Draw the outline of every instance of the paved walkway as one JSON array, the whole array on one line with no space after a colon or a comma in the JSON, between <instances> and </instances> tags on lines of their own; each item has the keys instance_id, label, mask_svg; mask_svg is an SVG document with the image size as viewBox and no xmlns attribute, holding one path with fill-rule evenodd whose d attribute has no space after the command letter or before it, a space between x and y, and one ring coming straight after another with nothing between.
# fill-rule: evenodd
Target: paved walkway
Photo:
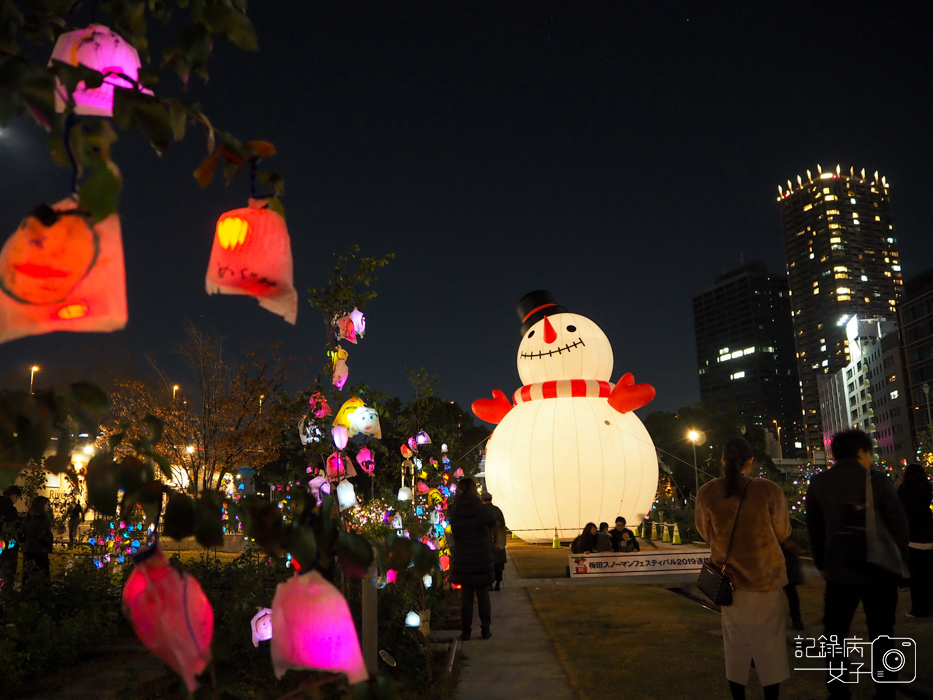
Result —
<instances>
[{"instance_id":1,"label":"paved walkway","mask_svg":"<svg viewBox=\"0 0 933 700\"><path fill-rule=\"evenodd\" d=\"M483 641L479 635L478 620L474 612L474 634L471 640L462 643L463 658L455 700L515 700L519 698L534 698L538 700L573 700L576 696L559 662L552 643L528 596L527 587L553 584L551 579L520 579L511 561L506 564L502 590L491 593L492 609L491 639Z\"/></svg>"}]
</instances>

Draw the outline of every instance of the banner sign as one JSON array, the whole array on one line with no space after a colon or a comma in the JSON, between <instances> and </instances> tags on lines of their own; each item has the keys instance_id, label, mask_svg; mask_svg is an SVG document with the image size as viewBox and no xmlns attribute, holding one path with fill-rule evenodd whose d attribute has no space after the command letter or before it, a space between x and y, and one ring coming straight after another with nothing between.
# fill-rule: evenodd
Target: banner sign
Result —
<instances>
[{"instance_id":1,"label":"banner sign","mask_svg":"<svg viewBox=\"0 0 933 700\"><path fill-rule=\"evenodd\" d=\"M570 554L569 559L570 578L604 576L628 576L670 574L698 574L703 564L710 555L710 549L691 548L683 551L670 551L665 548L661 550L626 553Z\"/></svg>"}]
</instances>

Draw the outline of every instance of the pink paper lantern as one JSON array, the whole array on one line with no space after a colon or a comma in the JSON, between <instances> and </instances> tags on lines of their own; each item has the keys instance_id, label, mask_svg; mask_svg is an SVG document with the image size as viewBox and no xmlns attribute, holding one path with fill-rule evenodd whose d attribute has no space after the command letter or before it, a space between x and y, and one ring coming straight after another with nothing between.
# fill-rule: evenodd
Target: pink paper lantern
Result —
<instances>
[{"instance_id":1,"label":"pink paper lantern","mask_svg":"<svg viewBox=\"0 0 933 700\"><path fill-rule=\"evenodd\" d=\"M407 444L410 450L414 453L418 453L418 444L413 436L407 439Z\"/></svg>"},{"instance_id":2,"label":"pink paper lantern","mask_svg":"<svg viewBox=\"0 0 933 700\"><path fill-rule=\"evenodd\" d=\"M351 461L341 454L335 451L328 457L326 471L328 477L333 478L354 477L356 473Z\"/></svg>"},{"instance_id":3,"label":"pink paper lantern","mask_svg":"<svg viewBox=\"0 0 933 700\"><path fill-rule=\"evenodd\" d=\"M293 285L293 266L289 235L285 222L279 214L268 207L267 199L250 199L248 207L227 212L218 219L205 282L207 294L247 295L256 298L262 307L283 317L286 322L295 324L297 312L297 293Z\"/></svg>"},{"instance_id":4,"label":"pink paper lantern","mask_svg":"<svg viewBox=\"0 0 933 700\"><path fill-rule=\"evenodd\" d=\"M362 447L358 452L356 458L357 462L366 473L371 474L374 472L374 456L371 450L367 447Z\"/></svg>"},{"instance_id":5,"label":"pink paper lantern","mask_svg":"<svg viewBox=\"0 0 933 700\"><path fill-rule=\"evenodd\" d=\"M416 492L421 495L427 494L430 490L430 487L426 483L422 481L418 481L415 487Z\"/></svg>"},{"instance_id":6,"label":"pink paper lantern","mask_svg":"<svg viewBox=\"0 0 933 700\"><path fill-rule=\"evenodd\" d=\"M346 448L349 436L347 427L337 425L332 428L332 434L334 443L338 450L342 450Z\"/></svg>"},{"instance_id":7,"label":"pink paper lantern","mask_svg":"<svg viewBox=\"0 0 933 700\"><path fill-rule=\"evenodd\" d=\"M342 389L346 382L348 377L348 367L346 363L348 355L346 350L339 346L336 351L329 351L328 354L332 363L332 384L339 389Z\"/></svg>"},{"instance_id":8,"label":"pink paper lantern","mask_svg":"<svg viewBox=\"0 0 933 700\"><path fill-rule=\"evenodd\" d=\"M326 400L326 397L320 392L316 392L310 397L309 402L310 408L315 417L320 418L332 415L332 410Z\"/></svg>"},{"instance_id":9,"label":"pink paper lantern","mask_svg":"<svg viewBox=\"0 0 933 700\"><path fill-rule=\"evenodd\" d=\"M363 313L356 308L355 308L350 312L349 317L353 324L357 337L363 337L365 333L365 317Z\"/></svg>"},{"instance_id":10,"label":"pink paper lantern","mask_svg":"<svg viewBox=\"0 0 933 700\"><path fill-rule=\"evenodd\" d=\"M83 81L79 82L73 94L75 114L111 117L113 112L114 87L133 88L134 84L119 74L136 81L141 64L137 51L118 34L105 26L93 24L84 29L64 33L59 35L50 58L73 66L82 65L104 74L105 78L98 88L87 88ZM60 113L64 111L67 100L67 90L56 80L55 101L55 110ZM151 95L151 90L141 90Z\"/></svg>"},{"instance_id":11,"label":"pink paper lantern","mask_svg":"<svg viewBox=\"0 0 933 700\"><path fill-rule=\"evenodd\" d=\"M136 556L137 565L126 582L122 596L122 611L132 625L140 641L153 653L181 676L190 693L197 688L196 676L202 673L211 659L210 647L213 628L213 611L207 598L196 579L188 574L170 566L164 554L154 547Z\"/></svg>"},{"instance_id":12,"label":"pink paper lantern","mask_svg":"<svg viewBox=\"0 0 933 700\"><path fill-rule=\"evenodd\" d=\"M346 673L350 684L360 683L368 678L358 639L355 625L346 600L336 588L314 570L278 584L272 606L272 626L274 633L271 642L271 658L276 679L281 679L288 670L315 670Z\"/></svg>"},{"instance_id":13,"label":"pink paper lantern","mask_svg":"<svg viewBox=\"0 0 933 700\"><path fill-rule=\"evenodd\" d=\"M356 329L351 319L348 315L338 318L336 321L338 340L345 340L356 345Z\"/></svg>"},{"instance_id":14,"label":"pink paper lantern","mask_svg":"<svg viewBox=\"0 0 933 700\"><path fill-rule=\"evenodd\" d=\"M419 446L432 443L430 437L426 431L422 430L417 433L415 437L416 442Z\"/></svg>"}]
</instances>

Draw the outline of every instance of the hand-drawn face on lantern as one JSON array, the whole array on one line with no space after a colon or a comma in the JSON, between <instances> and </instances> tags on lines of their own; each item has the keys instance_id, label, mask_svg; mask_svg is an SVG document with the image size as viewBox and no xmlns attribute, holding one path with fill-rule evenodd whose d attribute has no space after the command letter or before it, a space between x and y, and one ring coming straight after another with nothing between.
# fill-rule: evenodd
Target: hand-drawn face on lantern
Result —
<instances>
[{"instance_id":1,"label":"hand-drawn face on lantern","mask_svg":"<svg viewBox=\"0 0 933 700\"><path fill-rule=\"evenodd\" d=\"M295 323L297 311L297 293L293 286L293 267L289 235L284 221L280 215L267 207L267 201L251 199L248 208L237 209L223 214L218 220L206 278L207 294L236 294L254 296L263 308L280 315L291 324Z\"/></svg>"},{"instance_id":2,"label":"hand-drawn face on lantern","mask_svg":"<svg viewBox=\"0 0 933 700\"><path fill-rule=\"evenodd\" d=\"M378 414L374 408L365 406L361 406L350 414L350 435L362 434L373 437L377 439L381 439L381 426L379 420Z\"/></svg>"},{"instance_id":3,"label":"hand-drawn face on lantern","mask_svg":"<svg viewBox=\"0 0 933 700\"><path fill-rule=\"evenodd\" d=\"M40 206L23 220L16 232L8 238L0 252L0 342L26 336L58 331L109 331L121 328L126 324L125 276L119 217L116 213L93 225L77 209L76 200L69 198L51 206Z\"/></svg>"},{"instance_id":4,"label":"hand-drawn face on lantern","mask_svg":"<svg viewBox=\"0 0 933 700\"><path fill-rule=\"evenodd\" d=\"M25 218L18 229L7 241L0 252L0 287L16 300L30 304L51 304L64 301L91 269L99 252L99 237L82 216L75 213L58 214L47 206Z\"/></svg>"},{"instance_id":5,"label":"hand-drawn face on lantern","mask_svg":"<svg viewBox=\"0 0 933 700\"><path fill-rule=\"evenodd\" d=\"M517 358L518 371L523 384L527 384L562 379L590 379L610 381L613 364L613 352L607 337L599 327L589 319L578 314L558 313L541 319L526 331L519 346Z\"/></svg>"},{"instance_id":6,"label":"hand-drawn face on lantern","mask_svg":"<svg viewBox=\"0 0 933 700\"><path fill-rule=\"evenodd\" d=\"M271 613L273 611L269 608L260 608L251 621L251 634L254 647L258 647L260 641L267 641L271 639L273 634Z\"/></svg>"},{"instance_id":7,"label":"hand-drawn face on lantern","mask_svg":"<svg viewBox=\"0 0 933 700\"><path fill-rule=\"evenodd\" d=\"M73 66L82 65L104 74L104 80L98 88L87 88L83 80L74 89L75 114L112 117L115 86L131 89L135 85L121 75L134 81L138 80L138 71L141 64L137 51L118 34L105 26L92 24L85 29L63 33L57 40L50 58ZM55 110L63 113L67 99L67 90L58 82L55 92ZM146 94L153 94L148 90L142 89Z\"/></svg>"},{"instance_id":8,"label":"hand-drawn face on lantern","mask_svg":"<svg viewBox=\"0 0 933 700\"><path fill-rule=\"evenodd\" d=\"M374 461L374 456L372 452L369 448L364 446L360 448L357 454L356 459L365 472L372 474L375 466Z\"/></svg>"},{"instance_id":9,"label":"hand-drawn face on lantern","mask_svg":"<svg viewBox=\"0 0 933 700\"><path fill-rule=\"evenodd\" d=\"M333 426L341 425L347 428L350 427L350 415L365 404L360 397L352 397L344 402L340 409L335 416L333 422Z\"/></svg>"}]
</instances>

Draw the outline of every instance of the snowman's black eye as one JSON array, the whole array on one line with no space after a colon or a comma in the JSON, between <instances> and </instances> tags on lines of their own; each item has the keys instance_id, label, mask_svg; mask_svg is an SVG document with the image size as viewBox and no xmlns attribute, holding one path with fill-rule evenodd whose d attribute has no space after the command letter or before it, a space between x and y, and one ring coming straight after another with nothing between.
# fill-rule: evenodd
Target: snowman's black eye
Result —
<instances>
[{"instance_id":1,"label":"snowman's black eye","mask_svg":"<svg viewBox=\"0 0 933 700\"><path fill-rule=\"evenodd\" d=\"M567 331L572 333L577 331L575 330L577 330L575 326L571 325L568 325L566 328Z\"/></svg>"},{"instance_id":2,"label":"snowman's black eye","mask_svg":"<svg viewBox=\"0 0 933 700\"><path fill-rule=\"evenodd\" d=\"M531 330L528 335L527 337L530 338L535 334L535 331L533 330Z\"/></svg>"}]
</instances>

